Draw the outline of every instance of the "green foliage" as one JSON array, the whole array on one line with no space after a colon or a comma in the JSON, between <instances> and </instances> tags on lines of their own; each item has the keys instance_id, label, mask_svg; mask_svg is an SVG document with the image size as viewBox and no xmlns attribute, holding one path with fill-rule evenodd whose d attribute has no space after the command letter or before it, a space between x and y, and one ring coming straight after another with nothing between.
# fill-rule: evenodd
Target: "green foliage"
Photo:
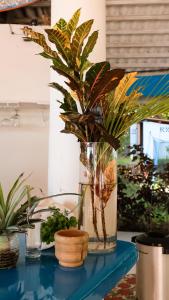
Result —
<instances>
[{"instance_id":1,"label":"green foliage","mask_svg":"<svg viewBox=\"0 0 169 300\"><path fill-rule=\"evenodd\" d=\"M52 63L52 68L60 75L65 77L66 90L58 84L53 82L50 86L60 91L64 98L60 104L61 112L60 118L64 121L65 126L62 132L74 134L80 142L107 142L117 150L120 146L120 139L127 131L131 125L149 117L169 111L169 99L164 95L152 98L145 103L140 102L142 95L139 88L129 91L129 89L137 79L137 73L130 73L126 75L124 69L111 69L109 62L105 61L97 63L93 63L89 61L89 56L94 48L98 38L98 31L91 32L93 20L88 20L79 25L80 10L79 8L68 22L62 18L55 24L53 28L45 30L49 41L55 46L56 51L48 45L45 35L34 31L26 26L23 30L25 35L33 41L42 47L43 51L41 54L44 58L51 59ZM147 83L145 81L145 88Z\"/></svg>"},{"instance_id":2,"label":"green foliage","mask_svg":"<svg viewBox=\"0 0 169 300\"><path fill-rule=\"evenodd\" d=\"M76 227L77 223L76 217L72 216L69 217L68 211L65 210L63 214L60 210L61 209L56 209L51 216L48 217L46 221L41 224L41 237L42 241L47 243L48 244L54 241L54 235L56 231L64 229L68 229L71 227Z\"/></svg>"},{"instance_id":3,"label":"green foliage","mask_svg":"<svg viewBox=\"0 0 169 300\"><path fill-rule=\"evenodd\" d=\"M169 232L169 206L168 171L169 169L167 164L163 171L160 171L153 166L153 161L144 154L142 147L135 144L133 148L129 147L128 156L132 157L133 162L127 166L119 166L118 171L118 209L119 229L124 230L138 231L159 230L163 230Z\"/></svg>"},{"instance_id":4,"label":"green foliage","mask_svg":"<svg viewBox=\"0 0 169 300\"><path fill-rule=\"evenodd\" d=\"M44 35L34 31L30 28L24 28L24 32L31 40L40 45L43 49L42 56L52 60L52 67L58 74L62 75L67 79L66 83L68 87L66 90L54 82L50 86L57 89L63 94L64 98L60 106L63 111L60 116L65 123L65 127L61 132L74 134L80 141L99 141L103 138L110 143L116 148L116 141L113 136L110 136L107 131L102 120L103 115L102 110L102 101L106 94L113 90L118 84L124 75L124 70L111 70L109 62L102 62L97 64L93 64L87 59L93 50L97 41L98 35L97 31L90 33L93 22L93 20L89 20L79 25L80 9L78 9L74 14L69 22L64 21L66 20L61 19L56 23L52 29L46 29L46 31L49 41L55 45L57 51L55 51L48 46Z\"/></svg>"},{"instance_id":5,"label":"green foliage","mask_svg":"<svg viewBox=\"0 0 169 300\"><path fill-rule=\"evenodd\" d=\"M36 209L39 202L43 200L48 198L66 195L78 195L74 193L65 193L59 194L43 197L39 197L30 194L33 192L33 188L25 183L28 178L25 178L23 173L18 176L18 177L12 186L6 198L4 195L2 186L0 183L0 233L7 231L20 231L26 229L24 228L33 227L34 223L42 221L40 218L32 217L36 214L40 213L44 211L50 211L52 212L56 210L55 208L40 209Z\"/></svg>"},{"instance_id":6,"label":"green foliage","mask_svg":"<svg viewBox=\"0 0 169 300\"><path fill-rule=\"evenodd\" d=\"M2 185L0 183L0 232L6 231L7 230L16 231L26 227L27 226L31 226L31 223L34 222L39 221L39 219L33 219L29 220L29 216L32 216L35 209L39 201L39 199L35 196L30 196L30 192L34 189L28 185L24 184L27 178L23 178L24 174L23 173L19 175L19 176L14 183L11 188L6 198L5 197L3 191ZM30 210L30 213L28 213L28 210Z\"/></svg>"}]
</instances>

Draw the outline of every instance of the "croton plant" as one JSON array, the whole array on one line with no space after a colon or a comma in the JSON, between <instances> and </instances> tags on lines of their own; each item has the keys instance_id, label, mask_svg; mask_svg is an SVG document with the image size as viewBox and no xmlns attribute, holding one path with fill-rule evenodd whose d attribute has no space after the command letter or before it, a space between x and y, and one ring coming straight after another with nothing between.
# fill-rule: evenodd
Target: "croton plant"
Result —
<instances>
[{"instance_id":1,"label":"croton plant","mask_svg":"<svg viewBox=\"0 0 169 300\"><path fill-rule=\"evenodd\" d=\"M60 103L60 107L62 111L60 116L65 123L65 127L61 132L74 134L79 140L84 142L105 141L109 143L116 149L119 147L119 139L133 123L139 122L143 119L166 111L169 107L169 101L166 101L166 97L155 97L145 103L140 103L140 97L143 95L139 92L139 88L132 89L129 94L129 89L137 79L137 73L130 73L125 75L124 69L112 69L108 61L93 63L89 60L89 56L94 48L98 38L98 31L91 32L93 20L89 20L79 25L78 24L80 16L80 9L78 9L67 23L62 17L52 28L44 29L50 43L47 42L44 34L32 30L32 28L24 27L23 31L28 38L41 46L44 51L39 54L45 58L50 59L52 63L51 68L66 78L64 86L56 82L52 82L50 86L60 91L64 97Z\"/></svg>"}]
</instances>

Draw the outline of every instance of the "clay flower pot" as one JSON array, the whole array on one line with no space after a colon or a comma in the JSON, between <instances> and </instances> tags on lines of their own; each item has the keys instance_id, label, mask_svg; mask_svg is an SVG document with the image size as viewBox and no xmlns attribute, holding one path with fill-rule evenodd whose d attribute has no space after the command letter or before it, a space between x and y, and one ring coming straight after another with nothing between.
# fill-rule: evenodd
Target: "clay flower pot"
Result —
<instances>
[{"instance_id":1,"label":"clay flower pot","mask_svg":"<svg viewBox=\"0 0 169 300\"><path fill-rule=\"evenodd\" d=\"M61 230L55 233L55 255L59 261L59 264L65 267L76 267L82 265L84 260L87 255L88 245L88 234L87 232L75 229L69 229L67 230Z\"/></svg>"}]
</instances>

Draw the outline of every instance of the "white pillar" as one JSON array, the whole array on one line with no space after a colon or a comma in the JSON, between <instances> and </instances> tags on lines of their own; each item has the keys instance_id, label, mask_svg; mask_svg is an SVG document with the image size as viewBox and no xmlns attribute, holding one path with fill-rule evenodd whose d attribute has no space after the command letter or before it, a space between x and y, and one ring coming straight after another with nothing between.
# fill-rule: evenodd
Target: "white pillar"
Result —
<instances>
[{"instance_id":1,"label":"white pillar","mask_svg":"<svg viewBox=\"0 0 169 300\"><path fill-rule=\"evenodd\" d=\"M50 118L49 143L49 163L48 190L49 194L64 192L78 192L79 170L79 146L75 136L61 133L60 130L64 128L64 124L59 117L60 110L56 100L61 98L61 94L55 90L51 89ZM105 15L105 0L52 0L52 25L56 23L61 18L68 20L78 8L81 8L81 16L79 24L90 19L94 19L94 24L91 32L94 30L99 30L99 38L94 51L90 57L91 61L101 61L105 60L106 54L106 45L105 22L106 24ZM63 82L63 77L59 76L55 71L51 71L51 81Z\"/></svg>"}]
</instances>

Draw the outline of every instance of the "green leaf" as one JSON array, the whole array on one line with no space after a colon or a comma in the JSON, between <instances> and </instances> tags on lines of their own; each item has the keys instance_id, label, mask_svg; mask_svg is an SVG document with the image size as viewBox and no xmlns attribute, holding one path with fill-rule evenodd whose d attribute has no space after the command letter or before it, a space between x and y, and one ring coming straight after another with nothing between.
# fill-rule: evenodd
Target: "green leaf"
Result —
<instances>
[{"instance_id":1,"label":"green leaf","mask_svg":"<svg viewBox=\"0 0 169 300\"><path fill-rule=\"evenodd\" d=\"M5 204L3 192L2 186L0 183L0 207L1 215L2 217L5 213L6 211L6 204Z\"/></svg>"},{"instance_id":2,"label":"green leaf","mask_svg":"<svg viewBox=\"0 0 169 300\"><path fill-rule=\"evenodd\" d=\"M89 20L89 21L82 23L76 30L72 39L71 47L73 59L75 66L79 67L78 68L79 70L80 64L80 57L83 45L83 43L85 39L88 35L91 29L93 22L93 20Z\"/></svg>"},{"instance_id":3,"label":"green leaf","mask_svg":"<svg viewBox=\"0 0 169 300\"><path fill-rule=\"evenodd\" d=\"M10 206L8 210L8 212L5 219L6 225L7 228L9 226L12 225L14 224L12 223L15 216L14 212L16 207L20 204L26 195L27 193L27 189L25 186L21 192L20 190L20 193L18 197L17 196L14 202L13 200L13 202Z\"/></svg>"},{"instance_id":4,"label":"green leaf","mask_svg":"<svg viewBox=\"0 0 169 300\"><path fill-rule=\"evenodd\" d=\"M67 29L67 22L64 20L66 19L60 18L58 22L53 26L53 29L59 28L61 31L65 32Z\"/></svg>"},{"instance_id":5,"label":"green leaf","mask_svg":"<svg viewBox=\"0 0 169 300\"><path fill-rule=\"evenodd\" d=\"M70 111L77 112L78 110L77 111L77 106L75 101L72 97L69 92L60 85L57 83L54 82L49 85L49 86L54 88L58 90L65 96L64 98L64 102L58 102L62 104L61 105L60 108L64 110L65 111Z\"/></svg>"},{"instance_id":6,"label":"green leaf","mask_svg":"<svg viewBox=\"0 0 169 300\"><path fill-rule=\"evenodd\" d=\"M25 180L25 179L19 184L20 181L24 174L25 173L21 173L16 180L12 186L7 196L6 204L7 206L8 207L10 203L12 200L12 199L16 192L23 183Z\"/></svg>"},{"instance_id":7,"label":"green leaf","mask_svg":"<svg viewBox=\"0 0 169 300\"><path fill-rule=\"evenodd\" d=\"M98 31L94 31L88 39L87 43L86 44L82 53L81 60L81 68L88 57L89 55L93 50L98 38Z\"/></svg>"},{"instance_id":8,"label":"green leaf","mask_svg":"<svg viewBox=\"0 0 169 300\"><path fill-rule=\"evenodd\" d=\"M46 221L41 224L41 237L42 241L47 243L48 244L54 241L54 235L56 231L63 229L70 228L71 226L75 226L77 225L77 221L75 217L69 217L67 212L61 212L60 209L56 209L51 216L48 217Z\"/></svg>"},{"instance_id":9,"label":"green leaf","mask_svg":"<svg viewBox=\"0 0 169 300\"><path fill-rule=\"evenodd\" d=\"M70 60L71 58L69 48L70 50L70 42L68 37L66 33L63 32L58 28L54 29L47 29L45 30L48 35L48 38L50 42L54 43L58 51L62 56L62 57L66 62L69 66Z\"/></svg>"},{"instance_id":10,"label":"green leaf","mask_svg":"<svg viewBox=\"0 0 169 300\"><path fill-rule=\"evenodd\" d=\"M82 82L84 80L83 76L85 71L86 71L94 64L92 63L88 60L86 60L83 64L81 68L80 69L80 78Z\"/></svg>"},{"instance_id":11,"label":"green leaf","mask_svg":"<svg viewBox=\"0 0 169 300\"><path fill-rule=\"evenodd\" d=\"M21 180L24 174L25 173L21 173L14 183L7 196L6 204L7 208L8 211L11 201L12 203L13 198L23 185L24 181L25 183L26 181L29 177L31 175L29 175L25 178L22 179L24 180Z\"/></svg>"},{"instance_id":12,"label":"green leaf","mask_svg":"<svg viewBox=\"0 0 169 300\"><path fill-rule=\"evenodd\" d=\"M49 84L49 86L58 90L64 95L65 95L69 92L64 88L62 87L64 86L62 86L56 82L53 82Z\"/></svg>"},{"instance_id":13,"label":"green leaf","mask_svg":"<svg viewBox=\"0 0 169 300\"><path fill-rule=\"evenodd\" d=\"M69 37L71 37L72 34L76 28L77 25L79 21L80 15L80 13L81 9L78 9L73 15L71 19L69 21L67 25L67 32Z\"/></svg>"},{"instance_id":14,"label":"green leaf","mask_svg":"<svg viewBox=\"0 0 169 300\"><path fill-rule=\"evenodd\" d=\"M74 71L71 69L73 68L71 68L66 65L61 61L57 59L53 59L53 64L55 65L51 66L51 67L60 74L66 77L70 80L72 80L76 81L77 79L74 74Z\"/></svg>"}]
</instances>

